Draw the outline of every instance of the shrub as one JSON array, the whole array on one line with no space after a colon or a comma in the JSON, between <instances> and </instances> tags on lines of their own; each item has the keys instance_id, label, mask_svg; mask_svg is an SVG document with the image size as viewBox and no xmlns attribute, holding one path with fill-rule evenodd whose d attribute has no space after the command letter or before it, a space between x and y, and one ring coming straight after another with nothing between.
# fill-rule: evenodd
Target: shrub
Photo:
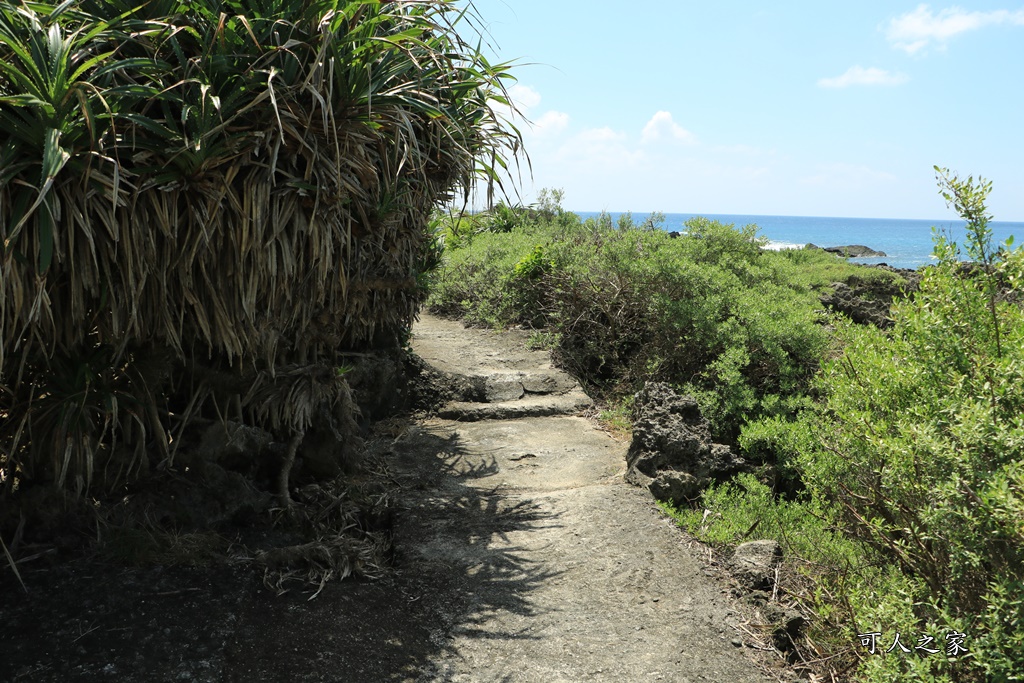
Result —
<instances>
[{"instance_id":1,"label":"shrub","mask_svg":"<svg viewBox=\"0 0 1024 683\"><path fill-rule=\"evenodd\" d=\"M1024 280L1024 251L992 249L984 201L991 185L939 172L945 198L955 206L968 225L967 250L978 266L965 270L958 262L958 246L937 237L938 265L927 270L916 296L894 307L895 325L889 335L870 328L852 331L844 355L826 366L820 384L826 400L818 425L820 447L807 451L802 461L804 480L817 497L835 502L847 533L891 559L912 585L899 600L904 622L921 630L936 624L969 633L973 647L960 675L965 679L983 673L991 680L1010 680L1024 670L1024 603L1020 597L1024 568L1024 312L1011 296ZM878 611L861 602L860 627L879 631Z\"/></svg>"},{"instance_id":2,"label":"shrub","mask_svg":"<svg viewBox=\"0 0 1024 683\"><path fill-rule=\"evenodd\" d=\"M633 393L646 379L666 380L697 396L721 440L734 440L745 418L763 415L789 416L806 403L804 391L827 344L827 333L818 323L817 298L807 285L790 285L785 272L790 266L776 254L763 251L754 226L738 229L700 218L689 223L690 234L675 239L650 225L636 227L627 213L626 229L616 229L607 215L581 222L564 218L527 224L506 234L480 234L469 244L449 250L428 303L433 310L489 325L523 324L550 328L558 340L556 355L562 364L611 399Z\"/></svg>"},{"instance_id":3,"label":"shrub","mask_svg":"<svg viewBox=\"0 0 1024 683\"><path fill-rule=\"evenodd\" d=\"M12 488L16 473L40 475L42 483L89 482L99 459L116 455L115 439L131 439L134 450L109 472L145 470L149 449L166 458L171 422L195 415L215 376L228 375L222 403L256 396L242 387L280 368L331 368L340 351L397 342L412 322L423 293L423 274L438 254L427 220L432 208L481 176L489 180L520 140L497 112L509 104L503 85L509 75L463 39L460 23L468 11L451 0L387 3L359 0L212 0L128 3L117 0L72 0L61 2L0 3L0 451L0 489ZM272 402L290 428L305 429L312 409L282 395ZM153 362L174 366L172 382L143 382L135 365ZM239 407L256 421L266 406L248 403Z\"/></svg>"}]
</instances>

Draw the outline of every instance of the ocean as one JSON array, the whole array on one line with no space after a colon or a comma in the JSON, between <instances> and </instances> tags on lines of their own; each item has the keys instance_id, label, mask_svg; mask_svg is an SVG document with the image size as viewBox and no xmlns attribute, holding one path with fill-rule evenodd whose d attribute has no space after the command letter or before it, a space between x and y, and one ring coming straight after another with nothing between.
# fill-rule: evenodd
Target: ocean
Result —
<instances>
[{"instance_id":1,"label":"ocean","mask_svg":"<svg viewBox=\"0 0 1024 683\"><path fill-rule=\"evenodd\" d=\"M684 231L686 220L698 215L725 223L740 226L754 224L759 227L759 235L769 240L769 247L777 249L801 247L809 243L824 247L860 244L885 253L886 257L850 259L854 262L869 264L883 263L900 268L917 268L932 262L933 226L947 234L963 248L965 233L963 221L955 219L932 220L821 217L667 213L662 228L667 231ZM1015 245L1024 244L1024 223L995 221L990 224L993 231L993 245L1001 244L1011 235L1015 237ZM632 218L638 223L644 221L650 214L634 213ZM576 212L581 218L596 217L599 212ZM622 213L609 212L616 222Z\"/></svg>"}]
</instances>

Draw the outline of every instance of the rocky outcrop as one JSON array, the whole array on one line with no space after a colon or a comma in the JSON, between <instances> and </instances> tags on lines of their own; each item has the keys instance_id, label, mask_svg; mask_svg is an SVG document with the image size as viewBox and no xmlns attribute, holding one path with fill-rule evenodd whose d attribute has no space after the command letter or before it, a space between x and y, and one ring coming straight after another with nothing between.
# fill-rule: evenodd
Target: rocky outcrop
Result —
<instances>
[{"instance_id":1,"label":"rocky outcrop","mask_svg":"<svg viewBox=\"0 0 1024 683\"><path fill-rule=\"evenodd\" d=\"M709 423L702 416L695 400L687 396L679 396L668 384L649 382L635 395L633 437L627 456L627 481L636 485L648 487L656 498L675 504L681 504L695 499L703 488L713 481L722 481L747 468L747 463L733 453L728 446L712 443Z\"/></svg>"},{"instance_id":2,"label":"rocky outcrop","mask_svg":"<svg viewBox=\"0 0 1024 683\"><path fill-rule=\"evenodd\" d=\"M821 303L831 309L849 316L853 322L860 324L870 324L885 330L893 324L889 316L891 305L894 299L901 299L916 291L922 275L914 270L892 268L884 263L869 267L894 273L900 278L885 279L851 276L846 283L836 282L830 285L831 289L820 297Z\"/></svg>"},{"instance_id":3,"label":"rocky outcrop","mask_svg":"<svg viewBox=\"0 0 1024 683\"><path fill-rule=\"evenodd\" d=\"M887 257L886 253L881 251L875 250L863 245L844 245L846 246L828 247L823 250L831 253L850 258L864 258Z\"/></svg>"},{"instance_id":4,"label":"rocky outcrop","mask_svg":"<svg viewBox=\"0 0 1024 683\"><path fill-rule=\"evenodd\" d=\"M806 617L791 605L780 604L772 598L776 593L776 572L781 569L783 554L780 544L774 540L756 540L739 545L725 564L727 568L739 584L737 595L743 595L745 600L759 611L765 635L770 634L772 644L779 652L793 654L808 625Z\"/></svg>"},{"instance_id":5,"label":"rocky outcrop","mask_svg":"<svg viewBox=\"0 0 1024 683\"><path fill-rule=\"evenodd\" d=\"M867 258L886 257L887 253L872 249L864 245L848 245L828 247L821 247L808 243L805 248L810 249L819 249L840 256L850 258Z\"/></svg>"},{"instance_id":6,"label":"rocky outcrop","mask_svg":"<svg viewBox=\"0 0 1024 683\"><path fill-rule=\"evenodd\" d=\"M772 603L767 605L761 610L767 622L772 625L772 643L779 652L795 652L796 644L803 634L808 624L807 619L796 609L783 607L777 604Z\"/></svg>"},{"instance_id":7,"label":"rocky outcrop","mask_svg":"<svg viewBox=\"0 0 1024 683\"><path fill-rule=\"evenodd\" d=\"M876 299L871 299L863 297L847 284L840 282L831 284L832 291L821 296L820 300L825 306L848 316L854 322L860 324L870 324L883 329L888 328L893 323L889 317L890 302Z\"/></svg>"},{"instance_id":8,"label":"rocky outcrop","mask_svg":"<svg viewBox=\"0 0 1024 683\"><path fill-rule=\"evenodd\" d=\"M694 499L699 496L701 489L701 483L693 474L683 471L670 470L661 472L647 485L655 499L678 503Z\"/></svg>"},{"instance_id":9,"label":"rocky outcrop","mask_svg":"<svg viewBox=\"0 0 1024 683\"><path fill-rule=\"evenodd\" d=\"M383 350L353 355L345 359L347 368L346 379L352 391L352 399L362 419L368 421L381 420L396 414L410 406L412 391L410 380L413 373L409 365L409 355L399 350Z\"/></svg>"}]
</instances>

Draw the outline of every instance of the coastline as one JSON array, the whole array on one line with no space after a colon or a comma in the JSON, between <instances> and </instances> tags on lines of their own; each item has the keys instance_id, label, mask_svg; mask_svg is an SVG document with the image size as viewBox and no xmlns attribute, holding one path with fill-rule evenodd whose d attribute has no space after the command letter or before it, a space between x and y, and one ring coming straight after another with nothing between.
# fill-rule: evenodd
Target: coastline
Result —
<instances>
[{"instance_id":1,"label":"coastline","mask_svg":"<svg viewBox=\"0 0 1024 683\"><path fill-rule=\"evenodd\" d=\"M758 235L768 238L770 249L801 248L810 243L823 247L833 247L855 244L869 245L872 249L886 253L885 257L851 259L851 263L870 265L885 264L896 268L916 269L933 263L933 227L959 244L963 244L965 235L963 223L957 219L899 219L714 214L672 213L664 215L664 221L660 227L667 231L685 231L685 221L697 216L701 216L738 227L753 224L759 227ZM993 243L999 244L1011 236L1024 239L1024 222L992 221ZM651 213L631 213L634 222L640 223L647 219ZM575 211L583 219L599 216L600 212ZM614 222L630 212L608 212Z\"/></svg>"}]
</instances>

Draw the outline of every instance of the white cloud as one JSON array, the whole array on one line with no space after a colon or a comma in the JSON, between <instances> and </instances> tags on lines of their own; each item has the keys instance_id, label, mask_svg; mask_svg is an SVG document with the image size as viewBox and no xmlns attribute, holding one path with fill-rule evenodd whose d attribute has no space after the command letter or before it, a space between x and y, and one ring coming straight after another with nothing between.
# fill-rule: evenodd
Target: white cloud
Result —
<instances>
[{"instance_id":1,"label":"white cloud","mask_svg":"<svg viewBox=\"0 0 1024 683\"><path fill-rule=\"evenodd\" d=\"M893 86L905 83L909 80L908 75L901 73L893 73L879 68L864 68L857 65L849 68L844 74L837 77L819 79L818 86L828 88L843 88L855 85L864 85L869 86L874 85Z\"/></svg>"},{"instance_id":2,"label":"white cloud","mask_svg":"<svg viewBox=\"0 0 1024 683\"><path fill-rule=\"evenodd\" d=\"M673 140L690 144L696 142L693 134L674 122L672 115L669 111L657 111L643 129L641 136L642 142L647 143L666 140Z\"/></svg>"},{"instance_id":3,"label":"white cloud","mask_svg":"<svg viewBox=\"0 0 1024 683\"><path fill-rule=\"evenodd\" d=\"M587 175L625 168L632 168L642 165L645 156L642 150L638 150L626 134L608 127L601 127L582 130L561 143L549 158L554 161L566 171L568 176Z\"/></svg>"},{"instance_id":4,"label":"white cloud","mask_svg":"<svg viewBox=\"0 0 1024 683\"><path fill-rule=\"evenodd\" d=\"M539 105L542 99L540 94L535 90L527 85L517 84L508 90L511 99L518 109L527 111Z\"/></svg>"},{"instance_id":5,"label":"white cloud","mask_svg":"<svg viewBox=\"0 0 1024 683\"><path fill-rule=\"evenodd\" d=\"M548 110L537 116L531 112L541 104L542 96L536 90L526 85L517 84L508 90L515 112L509 107L501 107L504 118L515 123L525 135L556 135L565 130L568 126L570 119L568 114L552 110Z\"/></svg>"},{"instance_id":6,"label":"white cloud","mask_svg":"<svg viewBox=\"0 0 1024 683\"><path fill-rule=\"evenodd\" d=\"M713 148L715 152L740 156L751 157L773 156L776 155L776 150L739 143L740 144L722 145L718 145Z\"/></svg>"},{"instance_id":7,"label":"white cloud","mask_svg":"<svg viewBox=\"0 0 1024 683\"><path fill-rule=\"evenodd\" d=\"M570 118L568 114L552 110L546 112L531 123L531 130L535 133L540 135L553 134L557 134L565 130L569 123Z\"/></svg>"},{"instance_id":8,"label":"white cloud","mask_svg":"<svg viewBox=\"0 0 1024 683\"><path fill-rule=\"evenodd\" d=\"M609 127L603 127L599 128L593 128L582 131L576 138L584 142L606 142L621 141L625 139L625 134L614 130Z\"/></svg>"},{"instance_id":9,"label":"white cloud","mask_svg":"<svg viewBox=\"0 0 1024 683\"><path fill-rule=\"evenodd\" d=\"M958 34L998 24L1024 25L1024 10L967 11L959 7L952 7L941 10L935 15L927 4L921 4L914 10L890 20L887 31L887 37L894 46L911 54L919 52L934 42L942 49L947 41Z\"/></svg>"}]
</instances>

